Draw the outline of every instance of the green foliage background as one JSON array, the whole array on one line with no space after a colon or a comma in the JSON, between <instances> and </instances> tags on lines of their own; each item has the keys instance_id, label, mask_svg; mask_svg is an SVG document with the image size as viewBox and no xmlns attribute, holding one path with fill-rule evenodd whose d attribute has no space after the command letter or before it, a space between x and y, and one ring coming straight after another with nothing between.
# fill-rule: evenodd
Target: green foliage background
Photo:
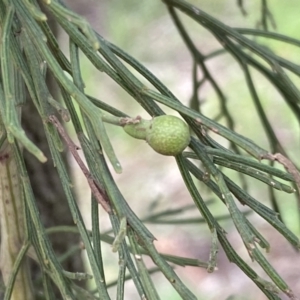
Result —
<instances>
[{"instance_id":1,"label":"green foliage background","mask_svg":"<svg viewBox=\"0 0 300 300\"><path fill-rule=\"evenodd\" d=\"M77 137L86 156L94 180L100 184L109 195L116 212L109 216L114 228L114 235L120 236L124 229L121 225L124 220L124 215L128 224L127 232L129 240L119 249L120 258L131 251L150 253L152 257L158 253L152 247L149 235L141 224L149 222L149 214L158 214L162 211L167 210L166 215L161 221L172 223L178 222L175 227L167 226L163 229L156 216L150 220L157 225L147 225L158 239L155 243L158 247L164 247L160 240L166 240L167 246L170 240L174 241L173 247L165 249L175 251L171 253L179 255L194 254L197 258L208 261L209 252L204 250L204 258L200 255L203 237L206 249L209 249L210 232L205 225L201 224L207 222L211 224L215 222L206 215L204 219L199 219L199 212L192 211L172 213L172 209L181 209L185 206L191 204L191 197L180 180L182 175L185 179L187 187L199 191L206 202L202 207L202 215L207 206L214 217L227 213L227 209L210 191L205 185L194 178L190 178L187 169L187 161L186 156L177 157L177 162L181 170L181 175L173 158L165 158L151 152L146 145L138 141L130 140L119 127L105 126L110 141L115 150L124 170L122 175L116 175L111 167L111 176L108 170L103 156L97 157L97 140L101 142L107 155L107 144L96 129L99 124L92 115L93 105L84 98L75 105L76 110L72 108L71 100L66 94L63 100L68 108L72 118L72 125L69 129L73 138ZM99 17L94 11L90 21L104 38L113 43L134 57L157 76L175 95L184 104L188 106L192 95L192 78L193 62L166 10L165 5L159 2L127 1L111 1L99 9ZM76 44L71 45L71 54L74 82L80 91L72 95L75 99L83 90L80 77L81 75L86 86L85 93L103 101L112 107L105 106L100 101L97 105L103 110L107 110L117 116L121 116L121 112L133 117L139 114L146 118L155 115L160 110L151 101L148 108L145 100L149 101L149 96L156 101L161 101L174 109L159 104L166 112L174 114L176 110L183 112L183 116L196 120L196 113L183 107L172 100L172 96L161 98L158 92L150 92L155 89L135 70L127 64L128 70L124 70L117 64L113 64L115 56L105 56L107 44L101 39L100 52L105 57L104 64L108 61L111 66L105 65L103 74L92 68L86 57L80 51L81 71L77 65ZM270 147L258 117L254 112L254 108L240 67L229 55L223 54L207 61L207 65L227 98L227 108L235 122L235 130L269 151ZM275 131L289 156L297 163L297 157L299 124L296 119L273 86L264 79L257 71L251 70L262 105L266 112ZM91 237L85 230L85 226L79 219L78 230L83 237L84 243L91 239L93 246L86 250L90 261L92 257L91 272L98 280L101 273L101 267L97 271L94 263L100 264L101 258L100 251L104 256L104 269L107 277L111 278L116 274L110 275L113 269L109 265L117 266L116 256L111 260L112 255L103 242L102 247L96 246L99 242L100 233L103 240L112 242L111 232L107 225L108 215L100 211L100 231L97 228L98 205L92 198L91 223L85 220L86 227L93 230ZM200 1L194 1L193 5L199 5L204 10L231 27L254 27L261 17L259 14L260 2L250 4L244 1L245 8L248 13L248 17L243 17L236 3L225 3L228 1ZM178 295L161 275L155 275L153 284L147 274L146 268L136 260L139 270L143 289L138 288L140 293L144 289L150 299L158 299L157 291L162 300L167 297L174 299L193 299L192 294L179 281L175 287L181 296ZM299 234L298 217L298 206L294 196L286 195L281 191L273 193L277 198L273 203L277 204L283 220L287 225L287 229L280 223L283 234L296 248L300 245L297 238ZM275 0L270 8L276 21L279 32L299 39L297 28L297 1L291 1L289 5ZM218 122L226 126L227 122L218 116L222 111L215 92L210 85L206 83L199 90L197 94L202 114L210 118L217 118ZM219 48L218 44L207 30L202 28L189 18L180 14L181 18L187 26L188 32L197 46L205 55ZM299 73L299 47L289 45L260 37L249 37L266 48L272 49L278 55L295 63L295 67ZM54 263L52 268L44 273L44 287L50 278L62 289L67 286L64 297L76 298L74 290L82 296L84 292L76 290L74 283L70 284L67 274L57 275L62 271L59 266ZM186 267L185 271L179 268L178 274L187 279L183 282L192 290L196 290L197 297L216 299L229 294L226 290L226 282L220 293L214 292L214 288L203 292L195 286L189 280L188 272L197 273L194 268ZM247 178L248 192L266 205L270 206L270 202L261 199L267 199L270 191L267 187L256 180ZM253 258L262 264L270 277L280 289L293 299L293 295L285 284L265 261L262 254L258 254ZM220 221L228 233L228 237L248 264L253 267L245 249L241 250L242 241L236 242L236 237L230 233L233 231L232 221ZM93 42L94 37L89 28L76 16L70 15L74 18L72 26L77 29L72 33L75 41L81 34L77 27L87 29L85 40L86 44ZM258 285L269 299L279 299L267 283L253 275L252 280ZM206 154L192 147L197 156L202 158L205 167L196 160L192 160L200 171L213 170L211 162L205 162ZM58 165L58 170L62 175L63 165L59 165L59 148L53 142L57 136L52 132L49 137L53 153L54 160ZM222 172L246 189L245 181L233 171L221 168ZM241 226L240 231L246 245L249 232L244 230L249 224L245 227L242 215L233 213L234 217ZM120 75L123 88L116 85L105 73L112 66L114 73ZM37 252L50 245L42 245L35 240L40 232L32 233L29 237L27 242L34 245ZM124 281L125 270L119 269L117 297L122 298L122 288ZM23 187L27 192L26 196L28 208L33 216L33 198L29 201L30 196L28 183L24 182ZM270 228L264 231L261 221L250 214L249 219L252 224L266 233L270 233ZM211 137L226 148L230 146L227 140L211 133ZM201 264L197 259L189 261L184 258L178 258L177 263L190 265ZM132 74L152 89L143 91L140 84L135 85ZM189 243L200 250L191 253L186 249L182 252L175 253L179 248L188 248ZM272 159L267 152L257 149L252 154ZM184 229L183 219L189 219L191 224L195 217L200 224L190 225ZM275 166L281 169L280 177L293 181L289 174L284 174L284 168L279 165ZM286 71L297 87L299 83L298 74L292 74ZM78 214L76 206L69 194L70 207L74 214ZM132 95L148 109L148 113L137 104L132 102ZM130 208L137 213L142 222L138 221L130 212L125 203L129 204ZM101 288L96 278L97 293L88 295L93 299L99 295ZM120 195L112 193L117 186L128 201L126 203ZM162 270L165 265L164 260L160 257L155 260ZM46 122L54 110L46 110L46 114L41 116ZM62 22L65 17L54 9L54 15ZM163 269L168 278L172 278L172 269ZM47 106L47 99L38 96L41 105ZM148 245L141 244L139 234L144 237L143 243L148 235ZM85 192L80 207L85 211L82 203L89 202ZM15 151L21 166L22 158L16 147ZM235 135L239 142L247 144L247 140ZM260 58L254 56L263 66L270 67ZM4 119L4 125L9 134L15 135L10 130ZM16 7L22 6L21 1L12 1ZM80 125L85 128L84 132L89 138L82 136ZM224 237L219 231L219 239L224 246ZM282 81L285 89L290 90L289 83ZM26 147L31 147L27 141L19 139ZM222 185L215 176L214 182L224 189ZM267 242L261 242L262 248L268 248ZM278 246L276 241L271 246L271 251ZM145 257L146 264L151 267L151 262ZM239 261L239 267L249 268ZM200 200L199 196L194 191L194 198ZM299 104L299 98L293 94L294 99ZM242 158L249 159L242 150ZM117 183L115 186L110 176L114 177ZM77 183L77 191L84 189ZM123 91L124 85L131 95ZM48 122L49 132L54 130ZM283 250L279 255L285 255L287 250ZM88 288L93 288L95 284L88 284ZM253 229L259 238L263 241L262 237ZM246 148L254 145L250 141ZM237 206L244 212L249 210ZM214 257L214 246L210 253ZM29 217L27 226L32 225ZM245 53L250 53L249 49L244 49ZM65 185L70 180L61 175L66 180ZM245 159L239 163L244 166ZM40 263L42 267L43 261L40 256ZM65 40L65 36L61 36L60 40ZM3 1L2 5L6 6L7 2ZM139 297L133 294L128 297ZM181 1L165 1L177 3ZM290 24L285 16L289 16ZM65 54L70 51L66 47ZM201 79L201 71L197 74ZM256 164L251 160L252 167ZM66 87L60 89L66 92ZM278 152L276 148L271 153ZM78 216L73 218L78 222ZM205 139L200 142L208 143ZM208 153L208 157L215 154ZM34 89L38 90L36 83ZM36 156L38 152L32 151ZM285 246L290 247L286 241ZM54 1L56 6L59 2ZM267 173L272 171L268 168ZM191 154L193 159L197 158Z\"/></svg>"}]
</instances>

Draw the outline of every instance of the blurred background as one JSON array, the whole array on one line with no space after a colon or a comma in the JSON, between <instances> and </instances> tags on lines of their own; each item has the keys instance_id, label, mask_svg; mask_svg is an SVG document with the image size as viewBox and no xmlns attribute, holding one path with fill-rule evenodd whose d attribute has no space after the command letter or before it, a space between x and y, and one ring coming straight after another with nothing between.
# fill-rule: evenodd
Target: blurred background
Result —
<instances>
[{"instance_id":1,"label":"blurred background","mask_svg":"<svg viewBox=\"0 0 300 300\"><path fill-rule=\"evenodd\" d=\"M68 0L68 6L85 17L102 36L133 56L158 77L184 104L188 105L192 95L192 75L193 61L167 12L165 5L160 1L128 0L76 1ZM170 208L175 209L193 203L191 198L183 183L174 158L158 155L144 142L125 135L121 128L108 125L106 127L117 155L123 167L123 173L118 175L112 172L121 191L131 207L141 219L152 213ZM266 149L270 149L258 118L241 70L235 60L227 54L214 57L206 63L227 98L229 110L234 118L236 131L248 137ZM188 267L176 267L176 271L190 289L201 299L215 300L219 299L260 300L266 299L261 292L235 265L230 263L220 248L218 260L218 270L209 275L205 269ZM154 243L161 252L208 261L211 239L207 224L179 225L160 225L146 224L158 240ZM278 137L292 159L299 164L299 127L295 118L277 91L256 71L252 70L259 96ZM290 286L296 295L300 295L300 255L268 224L255 215L250 215L249 218L271 243L271 250L267 257ZM82 68L86 89L86 93L104 101L133 117L138 115L150 119L149 115L107 76L99 72L82 56ZM236 1L210 0L189 1L229 26L235 27L258 28L261 24L261 1L243 1L247 16L243 15ZM274 0L268 2L277 27L269 30L300 39L299 1L295 0L286 1ZM180 14L199 50L205 55L221 47L211 34L197 23ZM91 229L90 206L90 193L84 178L74 162L73 175L80 205L87 227ZM299 235L298 209L295 196L279 192L280 206L284 209L283 220L293 232ZM202 113L211 118L217 117L221 109L216 94L209 83L205 83L199 91ZM278 55L300 64L300 51L297 47L268 39L253 37L256 41L269 48ZM263 277L263 273L256 263L251 263L241 240L231 222L221 222L237 252ZM114 281L117 277L118 257L112 253L110 246L104 244L107 283ZM162 299L182 299L162 275L156 274L153 279ZM268 205L268 191L266 186L258 181L249 179L248 186L251 195ZM197 183L202 196L207 201L212 201L210 207L214 215L223 215L227 213L226 207L211 195L205 187ZM111 229L107 215L101 210L100 219L101 232ZM61 46L68 57L68 40L66 35L61 29L58 37ZM126 299L140 299L128 280ZM184 213L182 217L195 217L200 215L194 208ZM238 177L233 171L226 173L238 182ZM221 138L216 137L221 144L228 146ZM115 291L112 287L111 293L113 300ZM170 114L176 113L162 107ZM283 294L281 299L288 299ZM151 262L146 260L150 267Z\"/></svg>"}]
</instances>

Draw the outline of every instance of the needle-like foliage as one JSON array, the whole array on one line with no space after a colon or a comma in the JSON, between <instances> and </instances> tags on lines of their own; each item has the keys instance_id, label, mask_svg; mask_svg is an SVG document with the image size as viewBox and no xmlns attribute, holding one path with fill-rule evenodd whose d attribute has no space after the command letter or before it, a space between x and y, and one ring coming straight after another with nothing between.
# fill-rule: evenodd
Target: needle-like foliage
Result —
<instances>
[{"instance_id":1,"label":"needle-like foliage","mask_svg":"<svg viewBox=\"0 0 300 300\"><path fill-rule=\"evenodd\" d=\"M184 300L198 298L177 275L175 265L207 268L207 272L214 272L218 262L218 249L222 248L230 261L236 264L258 287L270 299L280 299L280 292L285 293L290 299L296 299L295 295L261 251L270 251L271 245L248 218L251 213L259 215L286 239L286 247L290 244L299 250L300 244L299 239L280 219L274 189L287 193L297 192L300 185L300 174L288 157L285 147L278 139L259 98L251 70L256 69L278 91L299 122L300 93L287 71L298 77L300 73L299 66L285 58L279 56L248 37L259 36L300 46L300 41L267 30L274 22L266 1L262 1L261 29L234 28L230 27L189 3L181 0L164 0L165 8L193 59L193 91L191 107L184 105L161 81L136 59L95 32L85 19L68 9L61 0L44 1L40 5L34 0L0 0L1 64L0 92L1 140L1 263L0 267L5 288L4 299L33 299L39 294L45 299L56 299L50 287L55 285L63 299L111 299L108 289L113 283L117 286L117 299L125 299L125 281L131 279L141 299L161 299L152 277L153 273L161 272ZM85 83L80 66L80 51L101 72L105 73L151 116L155 117L165 114L160 103L178 112L189 126L191 133L189 149L175 157L182 179L199 214L196 218L178 219L181 213L190 209L190 206L162 211L142 219L138 217L122 194L114 180L108 165L112 166L116 173L122 173L122 168L103 123L108 122L119 126L139 120L120 111L108 103L85 94ZM224 93L207 66L208 61L225 53L230 54L239 64L255 106L258 115L270 145L269 149L264 149L248 138L235 132L235 124ZM23 151L28 151L42 163L49 159L53 161L64 190L74 222L74 227L45 228L41 220L24 161ZM206 262L196 259L159 253L154 244L155 236L145 227L147 223L182 225L187 224L201 224L208 227L211 233L211 246L210 255ZM74 232L80 235L91 267L91 274L66 272L52 247L49 237L52 232ZM61 154L65 148L70 152L85 176L92 194L92 231L87 230L75 199L72 182ZM52 158L47 157L27 136L21 125L20 118L27 92L41 117ZM207 55L201 53L180 17L182 13L209 31L221 45L222 49ZM214 90L219 100L221 111L220 115L226 126L202 114L198 93L204 82L208 82ZM244 186L240 186L225 172L229 168L239 173L243 183L249 176L267 185L270 190L273 210L260 200L252 197ZM249 255L264 271L266 275L263 279L234 249L219 221L231 219ZM112 245L112 255L118 255L119 261L117 279L111 284L106 283L101 244L105 242ZM46 16L39 5L45 6L48 12L67 34L69 38L69 51L67 59L48 25ZM203 183L219 201L225 204L229 214L223 216L214 216L198 185L198 181ZM26 261L27 255L35 260L40 268L42 284L37 281L30 283ZM61 100L53 99L46 82L46 70L52 73L60 90ZM105 234L99 230L99 208L108 214L113 234ZM77 285L75 279L93 279L96 287L95 291ZM65 122L71 123L80 145L76 145L64 127ZM219 135L228 141L228 148L221 146L211 133ZM149 256L157 267L148 268L144 256ZM237 1L242 13L247 14L242 1ZM78 154L80 148L85 155L86 164ZM249 209L244 213L238 204L245 205ZM275 162L282 165L285 170L273 167ZM198 80L198 69L202 72L203 78Z\"/></svg>"}]
</instances>

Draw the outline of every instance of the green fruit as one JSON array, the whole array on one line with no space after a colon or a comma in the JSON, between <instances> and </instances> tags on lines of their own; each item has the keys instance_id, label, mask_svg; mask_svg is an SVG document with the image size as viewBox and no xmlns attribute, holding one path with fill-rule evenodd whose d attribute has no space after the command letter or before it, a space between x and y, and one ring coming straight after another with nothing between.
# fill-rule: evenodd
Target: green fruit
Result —
<instances>
[{"instance_id":1,"label":"green fruit","mask_svg":"<svg viewBox=\"0 0 300 300\"><path fill-rule=\"evenodd\" d=\"M138 139L142 139L146 140L151 147L157 152L163 155L174 156L180 154L188 145L190 141L190 136L189 129L186 123L179 118L174 116L166 115L158 116L151 120L145 120L141 119L139 123L133 124L127 124L123 127L125 132L133 137Z\"/></svg>"},{"instance_id":2,"label":"green fruit","mask_svg":"<svg viewBox=\"0 0 300 300\"><path fill-rule=\"evenodd\" d=\"M171 156L180 154L188 145L190 141L190 136L189 129L186 123L179 118L174 116L167 115L163 115L154 118L150 127L147 132L146 140L153 149L157 152L163 155L167 155Z\"/></svg>"}]
</instances>

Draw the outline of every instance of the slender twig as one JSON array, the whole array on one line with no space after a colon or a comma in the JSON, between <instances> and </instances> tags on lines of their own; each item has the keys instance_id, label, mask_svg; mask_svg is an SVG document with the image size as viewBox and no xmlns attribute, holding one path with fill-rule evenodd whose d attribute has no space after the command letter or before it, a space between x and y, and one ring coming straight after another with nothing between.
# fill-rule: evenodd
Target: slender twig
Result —
<instances>
[{"instance_id":1,"label":"slender twig","mask_svg":"<svg viewBox=\"0 0 300 300\"><path fill-rule=\"evenodd\" d=\"M112 212L110 202L106 193L104 189L98 186L98 185L92 177L89 171L80 157L77 151L80 149L78 146L76 146L67 133L55 115L51 115L48 119L57 129L61 136L65 141L67 145L69 150L72 154L86 178L93 194L98 202L108 214Z\"/></svg>"}]
</instances>

